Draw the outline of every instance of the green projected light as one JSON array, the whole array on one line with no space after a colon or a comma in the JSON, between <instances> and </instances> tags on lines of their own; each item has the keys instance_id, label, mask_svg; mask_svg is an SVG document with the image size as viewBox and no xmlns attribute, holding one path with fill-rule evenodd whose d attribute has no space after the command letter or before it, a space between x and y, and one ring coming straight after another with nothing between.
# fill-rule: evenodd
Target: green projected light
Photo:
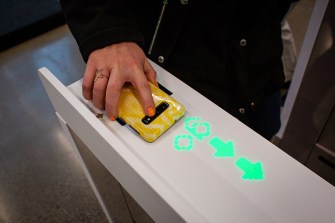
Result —
<instances>
[{"instance_id":1,"label":"green projected light","mask_svg":"<svg viewBox=\"0 0 335 223\"><path fill-rule=\"evenodd\" d=\"M201 121L200 117L186 117L184 124L185 129L189 132L189 134L177 135L174 139L174 148L179 151L191 151L194 147L194 138L199 140L203 140L211 135L211 125L207 122ZM251 163L248 159L242 157L237 159L236 163L236 167L243 171L242 180L264 180L264 175L262 165L262 163L260 162ZM226 157L231 158L235 157L235 150L233 141L224 141L218 137L212 137L208 142L209 145L216 150L213 156L217 158L222 158Z\"/></svg>"},{"instance_id":2,"label":"green projected light","mask_svg":"<svg viewBox=\"0 0 335 223\"><path fill-rule=\"evenodd\" d=\"M224 142L220 139L217 137L213 137L209 142L209 143L212 147L216 149L216 151L214 155L216 157L234 157L235 154L234 149L233 143L232 141Z\"/></svg>"},{"instance_id":3,"label":"green projected light","mask_svg":"<svg viewBox=\"0 0 335 223\"><path fill-rule=\"evenodd\" d=\"M194 145L193 141L194 141L192 136L188 135L177 135L175 138L174 142L174 146L176 150L189 150L193 149Z\"/></svg>"},{"instance_id":4,"label":"green projected light","mask_svg":"<svg viewBox=\"0 0 335 223\"><path fill-rule=\"evenodd\" d=\"M210 124L207 122L199 122L200 118L194 117L189 117L185 119L185 126L186 130L187 130L198 139L201 140L205 139L204 138L209 136L211 132L210 131ZM192 124L189 123L193 122L192 123Z\"/></svg>"},{"instance_id":5,"label":"green projected light","mask_svg":"<svg viewBox=\"0 0 335 223\"><path fill-rule=\"evenodd\" d=\"M248 160L247 159L242 157L243 158L238 159L236 163L237 167L244 171L244 176L243 174L242 179L249 180L262 180L264 179L263 168L262 170L262 165L260 162L252 163Z\"/></svg>"}]
</instances>

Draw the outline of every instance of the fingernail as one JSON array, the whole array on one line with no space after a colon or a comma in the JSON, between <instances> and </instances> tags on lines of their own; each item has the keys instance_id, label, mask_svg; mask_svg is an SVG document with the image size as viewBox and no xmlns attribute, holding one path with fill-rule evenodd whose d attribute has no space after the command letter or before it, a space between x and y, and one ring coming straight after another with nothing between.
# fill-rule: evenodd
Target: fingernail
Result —
<instances>
[{"instance_id":1,"label":"fingernail","mask_svg":"<svg viewBox=\"0 0 335 223\"><path fill-rule=\"evenodd\" d=\"M154 83L156 87L160 87L159 86L157 81L154 82L156 83Z\"/></svg>"},{"instance_id":2,"label":"fingernail","mask_svg":"<svg viewBox=\"0 0 335 223\"><path fill-rule=\"evenodd\" d=\"M150 106L147 110L149 116L154 116L155 114L155 109L151 107Z\"/></svg>"},{"instance_id":3,"label":"fingernail","mask_svg":"<svg viewBox=\"0 0 335 223\"><path fill-rule=\"evenodd\" d=\"M110 117L109 115L109 119L112 121L115 121L115 117L111 115Z\"/></svg>"}]
</instances>

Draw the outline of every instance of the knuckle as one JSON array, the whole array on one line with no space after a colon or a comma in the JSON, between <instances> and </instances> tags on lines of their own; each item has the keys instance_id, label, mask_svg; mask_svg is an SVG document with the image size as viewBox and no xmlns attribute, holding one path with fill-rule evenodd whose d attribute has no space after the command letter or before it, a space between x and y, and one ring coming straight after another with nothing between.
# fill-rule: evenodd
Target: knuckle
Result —
<instances>
[{"instance_id":1,"label":"knuckle","mask_svg":"<svg viewBox=\"0 0 335 223\"><path fill-rule=\"evenodd\" d=\"M146 90L150 89L149 83L146 81L142 82L140 82L138 86L139 90Z\"/></svg>"},{"instance_id":2,"label":"knuckle","mask_svg":"<svg viewBox=\"0 0 335 223\"><path fill-rule=\"evenodd\" d=\"M91 52L89 56L89 60L93 60L93 62L98 55L100 51L98 50L94 50L96 51Z\"/></svg>"}]
</instances>

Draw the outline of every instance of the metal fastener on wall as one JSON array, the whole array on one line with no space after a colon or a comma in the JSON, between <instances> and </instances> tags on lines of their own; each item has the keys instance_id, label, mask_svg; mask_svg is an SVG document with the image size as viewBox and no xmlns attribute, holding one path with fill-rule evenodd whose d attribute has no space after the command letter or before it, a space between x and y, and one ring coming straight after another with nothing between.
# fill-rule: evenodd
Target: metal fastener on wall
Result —
<instances>
[{"instance_id":1,"label":"metal fastener on wall","mask_svg":"<svg viewBox=\"0 0 335 223\"><path fill-rule=\"evenodd\" d=\"M242 114L246 113L245 112L245 109L243 108L239 108L239 112Z\"/></svg>"},{"instance_id":2,"label":"metal fastener on wall","mask_svg":"<svg viewBox=\"0 0 335 223\"><path fill-rule=\"evenodd\" d=\"M240 46L244 46L242 47L246 46L247 42L246 39L241 39L240 42Z\"/></svg>"},{"instance_id":3,"label":"metal fastener on wall","mask_svg":"<svg viewBox=\"0 0 335 223\"><path fill-rule=\"evenodd\" d=\"M188 4L188 0L181 0L181 4L184 5Z\"/></svg>"},{"instance_id":4,"label":"metal fastener on wall","mask_svg":"<svg viewBox=\"0 0 335 223\"><path fill-rule=\"evenodd\" d=\"M164 57L163 56L159 56L158 59L159 64L160 63L164 63Z\"/></svg>"}]
</instances>

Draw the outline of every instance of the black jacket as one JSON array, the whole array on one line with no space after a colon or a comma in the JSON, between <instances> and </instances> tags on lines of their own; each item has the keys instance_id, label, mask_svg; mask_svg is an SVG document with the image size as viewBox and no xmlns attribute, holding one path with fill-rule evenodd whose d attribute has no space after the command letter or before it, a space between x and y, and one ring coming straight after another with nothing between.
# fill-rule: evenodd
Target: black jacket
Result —
<instances>
[{"instance_id":1,"label":"black jacket","mask_svg":"<svg viewBox=\"0 0 335 223\"><path fill-rule=\"evenodd\" d=\"M282 53L281 21L289 6L291 0L236 0L232 1L167 0L60 0L69 27L75 38L85 61L93 50L115 43L126 41L136 41L147 53L151 44L163 6L163 2L168 2L165 6L164 11L151 52L147 56L151 59L201 93L215 103L240 119L239 107L248 112L257 109L257 103L265 95L277 91L284 79L281 57Z\"/></svg>"}]
</instances>

